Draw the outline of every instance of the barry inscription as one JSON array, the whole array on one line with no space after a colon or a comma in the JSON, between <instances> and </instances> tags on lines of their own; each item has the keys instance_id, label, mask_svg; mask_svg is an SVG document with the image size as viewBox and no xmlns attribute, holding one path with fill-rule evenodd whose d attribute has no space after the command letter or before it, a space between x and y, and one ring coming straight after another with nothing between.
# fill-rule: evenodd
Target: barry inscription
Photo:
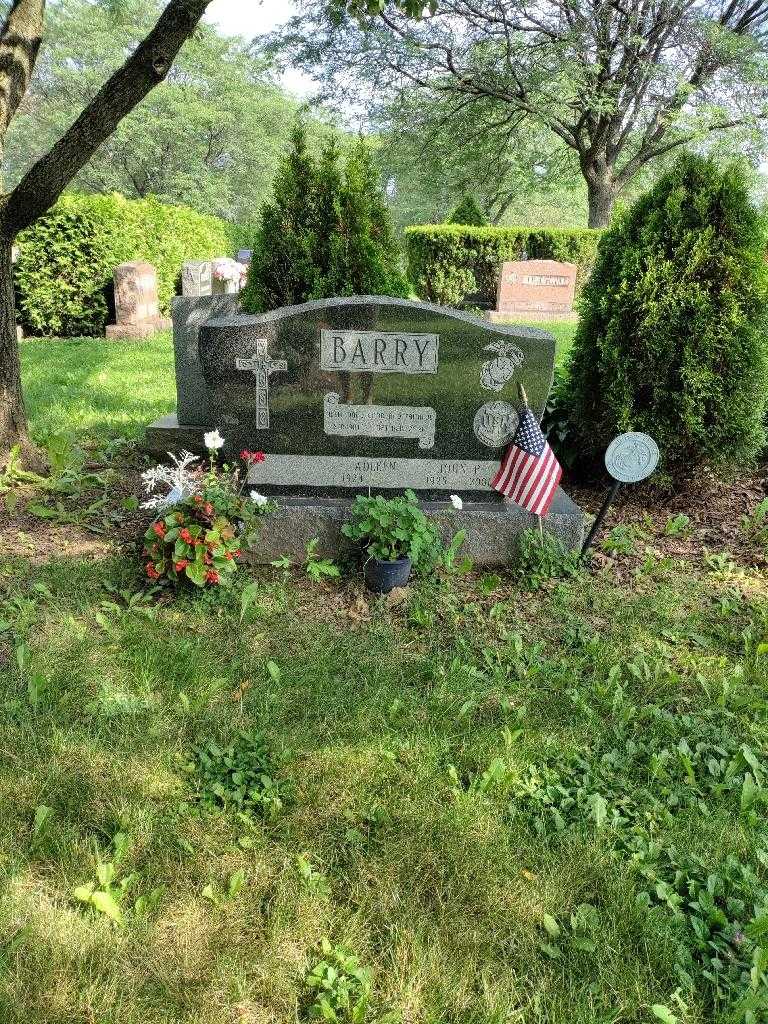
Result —
<instances>
[{"instance_id":1,"label":"barry inscription","mask_svg":"<svg viewBox=\"0 0 768 1024\"><path fill-rule=\"evenodd\" d=\"M436 414L434 409L427 407L387 406L342 404L337 393L328 393L324 400L324 429L326 434L350 437L356 436L418 439L420 449L430 449L434 447Z\"/></svg>"},{"instance_id":2,"label":"barry inscription","mask_svg":"<svg viewBox=\"0 0 768 1024\"><path fill-rule=\"evenodd\" d=\"M439 338L437 334L392 333L357 331L337 331L321 329L320 369L328 371L345 371L416 374L437 373Z\"/></svg>"}]
</instances>

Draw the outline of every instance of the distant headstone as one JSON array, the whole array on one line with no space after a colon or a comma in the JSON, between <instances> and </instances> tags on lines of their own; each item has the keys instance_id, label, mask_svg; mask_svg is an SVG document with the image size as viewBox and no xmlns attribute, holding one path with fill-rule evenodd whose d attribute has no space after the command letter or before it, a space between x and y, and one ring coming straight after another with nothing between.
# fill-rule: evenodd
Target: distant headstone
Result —
<instances>
[{"instance_id":1,"label":"distant headstone","mask_svg":"<svg viewBox=\"0 0 768 1024\"><path fill-rule=\"evenodd\" d=\"M523 260L514 262L505 262L502 266L497 293L496 314L533 314L535 318L573 313L577 268L575 264L546 260Z\"/></svg>"},{"instance_id":2,"label":"distant headstone","mask_svg":"<svg viewBox=\"0 0 768 1024\"><path fill-rule=\"evenodd\" d=\"M237 261L244 265L248 265L252 260L253 251L250 249L242 249L238 251Z\"/></svg>"},{"instance_id":3,"label":"distant headstone","mask_svg":"<svg viewBox=\"0 0 768 1024\"><path fill-rule=\"evenodd\" d=\"M287 550L338 527L340 504L361 492L416 490L450 517L454 528L469 529L468 554L480 564L506 561L515 535L536 518L501 499L489 486L518 423L518 382L523 383L535 415L542 416L553 378L555 344L551 334L535 328L494 326L476 317L433 305L385 297L331 298L253 316L234 313L235 296L174 300L175 344L179 415L156 422L148 431L149 447L161 453L173 447L201 448L203 432L217 428L227 440L227 451L264 450L266 461L251 468L249 486L278 495L279 509L268 528L275 544L262 540L269 557L276 557L277 536ZM572 547L582 543L583 514L560 490L545 524ZM466 501L460 524L448 498L457 492ZM304 525L299 529L290 508L313 509L296 514Z\"/></svg>"},{"instance_id":4,"label":"distant headstone","mask_svg":"<svg viewBox=\"0 0 768 1024\"><path fill-rule=\"evenodd\" d=\"M212 294L212 264L210 260L186 261L182 267L182 296L195 297L208 296Z\"/></svg>"},{"instance_id":5,"label":"distant headstone","mask_svg":"<svg viewBox=\"0 0 768 1024\"><path fill-rule=\"evenodd\" d=\"M170 319L161 317L158 302L157 275L155 267L146 262L136 261L123 264L114 269L114 291L116 318L116 324L106 326L106 338L118 339L145 338L161 330L170 329L172 324Z\"/></svg>"}]
</instances>

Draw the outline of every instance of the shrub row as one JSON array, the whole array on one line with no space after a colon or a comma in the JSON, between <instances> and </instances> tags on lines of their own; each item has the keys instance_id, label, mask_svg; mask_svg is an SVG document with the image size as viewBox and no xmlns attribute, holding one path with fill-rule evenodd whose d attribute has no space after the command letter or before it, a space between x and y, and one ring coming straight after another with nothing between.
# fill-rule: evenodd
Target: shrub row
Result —
<instances>
[{"instance_id":1,"label":"shrub row","mask_svg":"<svg viewBox=\"0 0 768 1024\"><path fill-rule=\"evenodd\" d=\"M243 233L236 226L181 206L166 206L155 199L129 200L117 194L97 195L67 194L45 215L19 237L15 279L18 321L26 331L40 335L101 335L109 319L113 267L136 258L147 260L157 268L161 311L168 312L184 260L231 254L244 244Z\"/></svg>"},{"instance_id":2,"label":"shrub row","mask_svg":"<svg viewBox=\"0 0 768 1024\"><path fill-rule=\"evenodd\" d=\"M458 305L467 299L495 303L500 266L504 261L521 259L525 253L529 259L551 259L574 263L578 266L577 289L587 277L595 260L597 245L602 232L594 229L568 229L512 227L478 227L455 224L413 226L405 230L405 240L411 281L418 295L426 300L446 305Z\"/></svg>"}]
</instances>

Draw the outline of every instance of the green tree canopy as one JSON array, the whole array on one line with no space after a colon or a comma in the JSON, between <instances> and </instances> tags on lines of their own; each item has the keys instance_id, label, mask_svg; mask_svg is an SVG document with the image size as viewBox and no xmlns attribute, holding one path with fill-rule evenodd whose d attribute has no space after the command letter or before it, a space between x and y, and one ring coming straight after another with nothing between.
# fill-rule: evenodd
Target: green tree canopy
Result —
<instances>
[{"instance_id":1,"label":"green tree canopy","mask_svg":"<svg viewBox=\"0 0 768 1024\"><path fill-rule=\"evenodd\" d=\"M565 403L575 431L575 446L583 463L598 467L606 446L617 433L633 430L645 431L657 439L668 474L683 474L703 463L741 465L756 456L765 444L764 415L768 393L768 283L765 224L750 201L744 175L736 165L721 171L713 161L687 154L609 229L600 242L596 264L581 296L581 317L572 353Z\"/></svg>"},{"instance_id":2,"label":"green tree canopy","mask_svg":"<svg viewBox=\"0 0 768 1024\"><path fill-rule=\"evenodd\" d=\"M253 313L323 297L359 294L403 295L409 294L377 173L366 142L360 139L342 159L337 141L330 139L317 160L308 150L305 124L299 121L293 129L291 147L278 172L272 197L263 208L247 284L242 297L243 306Z\"/></svg>"},{"instance_id":3,"label":"green tree canopy","mask_svg":"<svg viewBox=\"0 0 768 1024\"><path fill-rule=\"evenodd\" d=\"M166 202L183 203L197 210L244 222L253 221L271 186L298 104L271 81L267 62L252 58L245 40L221 37L213 27L203 23L182 49L166 79L123 122L74 180L73 187L84 192L117 192L139 198L152 194ZM7 139L4 170L6 182L12 184L64 132L111 71L118 67L156 20L163 5L161 0L60 0L49 5L45 39L28 95Z\"/></svg>"}]
</instances>

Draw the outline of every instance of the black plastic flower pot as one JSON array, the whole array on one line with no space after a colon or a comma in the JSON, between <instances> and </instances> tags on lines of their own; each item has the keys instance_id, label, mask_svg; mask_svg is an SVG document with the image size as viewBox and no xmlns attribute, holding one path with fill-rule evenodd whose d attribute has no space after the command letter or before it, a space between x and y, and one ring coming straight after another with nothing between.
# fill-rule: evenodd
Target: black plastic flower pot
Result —
<instances>
[{"instance_id":1,"label":"black plastic flower pot","mask_svg":"<svg viewBox=\"0 0 768 1024\"><path fill-rule=\"evenodd\" d=\"M364 567L364 574L367 586L374 593L386 594L396 588L406 586L410 576L412 565L410 558L405 557L392 561L383 561L373 558L368 559Z\"/></svg>"}]
</instances>

